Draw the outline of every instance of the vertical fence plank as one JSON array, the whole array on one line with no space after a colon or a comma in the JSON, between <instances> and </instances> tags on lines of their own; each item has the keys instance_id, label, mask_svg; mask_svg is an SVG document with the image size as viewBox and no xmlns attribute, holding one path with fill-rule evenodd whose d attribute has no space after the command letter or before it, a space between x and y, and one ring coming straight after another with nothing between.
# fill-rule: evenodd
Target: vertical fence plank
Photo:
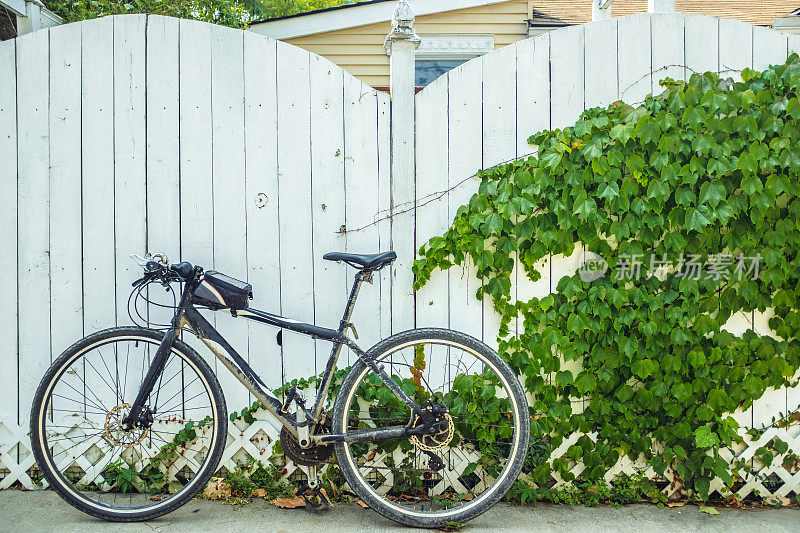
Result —
<instances>
[{"instance_id":1,"label":"vertical fence plank","mask_svg":"<svg viewBox=\"0 0 800 533\"><path fill-rule=\"evenodd\" d=\"M17 126L18 122L17 103L16 40L8 40L0 43L0 190L4 191L7 200L0 212L0 247L7 252L0 256L0 276L7 281L5 290L0 295L0 323L4 324L4 334L0 340L0 381L6 385L0 388L0 419L12 423L17 423L19 386L18 379L18 239L18 199Z\"/></svg>"},{"instance_id":2,"label":"vertical fence plank","mask_svg":"<svg viewBox=\"0 0 800 533\"><path fill-rule=\"evenodd\" d=\"M314 320L317 325L337 329L347 297L347 284L352 271L344 265L322 259L324 253L345 250L345 233L340 230L346 224L345 211L345 138L343 113L344 101L344 72L324 58L314 55L310 59L311 95L311 174L313 178L311 185L313 246L313 282L315 306ZM316 374L322 372L332 345L319 339L316 343L317 361Z\"/></svg>"},{"instance_id":3,"label":"vertical fence plank","mask_svg":"<svg viewBox=\"0 0 800 533\"><path fill-rule=\"evenodd\" d=\"M488 168L514 159L517 154L516 109L517 101L516 60L516 48L509 46L482 57L483 80L492 80L490 87L484 87L482 108L483 118L482 136L483 154L483 167ZM492 298L487 298L486 303L483 307L483 337L485 342L496 349L498 345L498 335L500 327L500 314L495 310ZM516 279L517 268L515 266L510 276L511 285L510 296L512 303L516 301L517 284ZM517 329L516 318L509 325L510 334L515 336ZM514 253L514 261L518 264Z\"/></svg>"},{"instance_id":4,"label":"vertical fence plank","mask_svg":"<svg viewBox=\"0 0 800 533\"><path fill-rule=\"evenodd\" d=\"M391 247L391 221L388 217L391 204L391 181L390 126L389 122L390 110L390 99L388 94L379 91L377 97L378 128L377 135L379 196L378 227L380 251L388 251ZM392 302L391 298L392 266L383 270L379 276L380 288L380 338L385 338L392 334Z\"/></svg>"},{"instance_id":5,"label":"vertical fence plank","mask_svg":"<svg viewBox=\"0 0 800 533\"><path fill-rule=\"evenodd\" d=\"M279 206L281 254L281 289L282 311L285 316L307 322L312 321L314 316L313 285L313 251L311 226L300 221L311 220L311 189L310 138L308 127L310 120L310 100L309 55L301 49L279 42L277 46L278 148L279 195L283 200ZM282 331L282 349L284 356L284 371L286 380L311 376L315 371L315 347L312 339L287 331Z\"/></svg>"},{"instance_id":6,"label":"vertical fence plank","mask_svg":"<svg viewBox=\"0 0 800 533\"><path fill-rule=\"evenodd\" d=\"M274 313L281 313L280 282L280 250L278 216L277 133L276 96L275 41L247 31L244 36L245 140L246 163L245 171L247 214L247 247L248 281L253 285L254 293L253 306ZM251 324L249 346L251 366L270 388L278 388L283 382L281 350L277 343L275 329L265 325Z\"/></svg>"},{"instance_id":7,"label":"vertical fence plank","mask_svg":"<svg viewBox=\"0 0 800 533\"><path fill-rule=\"evenodd\" d=\"M664 90L658 83L666 77L678 80L686 79L684 40L684 15L680 13L653 13L650 20L652 41L652 71L651 90L653 94L659 94Z\"/></svg>"},{"instance_id":8,"label":"vertical fence plank","mask_svg":"<svg viewBox=\"0 0 800 533\"><path fill-rule=\"evenodd\" d=\"M87 334L112 325L116 315L115 296L114 205L114 148L113 143L114 125L113 72L113 18L106 18L82 23L82 152L83 180L82 201L84 304L84 329Z\"/></svg>"},{"instance_id":9,"label":"vertical fence plank","mask_svg":"<svg viewBox=\"0 0 800 533\"><path fill-rule=\"evenodd\" d=\"M572 26L563 30L552 33L550 37L551 91L551 128L562 128L573 125L584 108L584 26Z\"/></svg>"},{"instance_id":10,"label":"vertical fence plank","mask_svg":"<svg viewBox=\"0 0 800 533\"><path fill-rule=\"evenodd\" d=\"M650 19L648 13L621 18L618 22L618 40L619 98L629 104L637 105L643 102L646 95L650 93L652 88L652 76Z\"/></svg>"},{"instance_id":11,"label":"vertical fence plank","mask_svg":"<svg viewBox=\"0 0 800 533\"><path fill-rule=\"evenodd\" d=\"M569 32L554 33L551 37L551 124L552 128L562 128L573 125L584 109L585 101L585 57L584 27L577 27ZM554 292L560 279L575 272L575 257L574 256L552 255L549 260L551 272L550 283L550 290ZM623 57L619 57L620 79L618 83L621 91L622 86ZM622 21L626 18L617 22L620 34L622 31ZM576 247L575 254L579 253L583 247ZM620 55L623 50L620 36ZM573 363L580 366L579 362Z\"/></svg>"},{"instance_id":12,"label":"vertical fence plank","mask_svg":"<svg viewBox=\"0 0 800 533\"><path fill-rule=\"evenodd\" d=\"M210 269L213 262L212 142L211 97L211 27L194 21L181 20L179 28L180 36L179 50L180 66L179 115L180 139L179 149L180 157L180 210L181 244L182 258Z\"/></svg>"},{"instance_id":13,"label":"vertical fence plank","mask_svg":"<svg viewBox=\"0 0 800 533\"><path fill-rule=\"evenodd\" d=\"M355 78L345 75L344 88L344 110L346 205L345 209L347 233L346 245L349 252L369 254L378 252L379 244L378 227L375 223L380 208L378 182L378 159L374 144L378 133L377 122L377 97L373 89ZM352 320L358 329L360 338L357 342L363 350L378 342L380 330L380 297L379 286L375 284L381 273L376 273L373 284L363 284ZM354 271L350 268L347 276L351 281ZM350 363L354 362L350 355Z\"/></svg>"},{"instance_id":14,"label":"vertical fence plank","mask_svg":"<svg viewBox=\"0 0 800 533\"><path fill-rule=\"evenodd\" d=\"M167 253L170 258L181 259L180 238L180 164L179 152L180 136L179 98L180 76L179 51L179 19L150 15L147 24L146 87L147 105L146 130L147 145L146 188L147 206L147 250ZM157 318L163 322L164 315Z\"/></svg>"},{"instance_id":15,"label":"vertical fence plank","mask_svg":"<svg viewBox=\"0 0 800 533\"><path fill-rule=\"evenodd\" d=\"M517 77L517 114L516 118L517 128L517 155L521 157L526 156L535 152L535 147L528 143L528 139L534 134L550 128L550 34L546 33L533 38L524 40L517 43L517 59L516 63Z\"/></svg>"},{"instance_id":16,"label":"vertical fence plank","mask_svg":"<svg viewBox=\"0 0 800 533\"><path fill-rule=\"evenodd\" d=\"M619 91L617 74L618 70L617 43L617 20L588 23L584 26L585 43L585 108L591 108L599 106L604 107L615 101L619 98Z\"/></svg>"},{"instance_id":17,"label":"vertical fence plank","mask_svg":"<svg viewBox=\"0 0 800 533\"><path fill-rule=\"evenodd\" d=\"M82 122L81 127L82 149L82 223L84 299L84 332L88 334L115 325L116 312L115 209L115 189L114 144L115 122L114 75L114 17L108 17L82 23ZM97 369L88 365L83 368L87 391L104 389L107 385Z\"/></svg>"},{"instance_id":18,"label":"vertical fence plank","mask_svg":"<svg viewBox=\"0 0 800 533\"><path fill-rule=\"evenodd\" d=\"M16 60L18 116L18 241L19 351L20 355L19 376L19 424L24 425L27 420L34 392L51 359L50 332L51 317L50 310L49 213L49 107L48 103L49 75L49 33L45 30L32 33L17 39Z\"/></svg>"},{"instance_id":19,"label":"vertical fence plank","mask_svg":"<svg viewBox=\"0 0 800 533\"><path fill-rule=\"evenodd\" d=\"M179 149L180 239L181 255L183 259L206 268L213 268L213 220L212 175L211 54L211 25L183 19L179 24ZM191 335L184 335L184 339L208 360L212 368L216 368L216 361L203 344Z\"/></svg>"},{"instance_id":20,"label":"vertical fence plank","mask_svg":"<svg viewBox=\"0 0 800 533\"><path fill-rule=\"evenodd\" d=\"M718 70L721 77L726 78L730 77L737 81L741 80L741 71L745 68L752 68L753 62L753 25L727 19L719 19L719 63Z\"/></svg>"},{"instance_id":21,"label":"vertical fence plank","mask_svg":"<svg viewBox=\"0 0 800 533\"><path fill-rule=\"evenodd\" d=\"M415 97L416 129L416 197L417 208L416 229L416 242L421 246L431 238L440 235L446 231L450 224L448 200L448 153L441 148L448 145L448 76L441 76ZM448 280L449 272L437 269L432 274L431 278L426 285L417 291L417 305L416 322L418 327L449 327L449 289Z\"/></svg>"},{"instance_id":22,"label":"vertical fence plank","mask_svg":"<svg viewBox=\"0 0 800 533\"><path fill-rule=\"evenodd\" d=\"M536 149L526 141L530 136L540 131L550 129L550 63L550 34L543 34L535 38L522 41L517 45L517 137L517 155L523 157ZM550 261L548 256L534 266L541 276L539 280L533 282L523 270L517 272L517 299L523 301L528 301L534 297L543 297L550 293ZM518 331L522 331L522 324L518 324Z\"/></svg>"},{"instance_id":23,"label":"vertical fence plank","mask_svg":"<svg viewBox=\"0 0 800 533\"><path fill-rule=\"evenodd\" d=\"M243 32L214 25L211 36L212 161L214 269L241 280L247 277L245 184ZM217 313L216 325L220 332L243 358L248 359L248 323L244 318L233 319L225 313ZM248 390L229 372L218 365L217 375L225 393L229 410L236 411L249 404Z\"/></svg>"},{"instance_id":24,"label":"vertical fence plank","mask_svg":"<svg viewBox=\"0 0 800 533\"><path fill-rule=\"evenodd\" d=\"M448 76L444 75L431 83L426 90L415 96L416 174L416 202L417 206L416 229L416 242L420 247L431 238L443 234L450 225L448 182L448 153L441 148L448 145ZM426 285L417 291L416 327L437 327L448 328L450 324L449 287L450 271L436 269ZM447 374L447 367L429 359L434 353L427 352L428 359L423 377L433 391L444 385Z\"/></svg>"},{"instance_id":25,"label":"vertical fence plank","mask_svg":"<svg viewBox=\"0 0 800 533\"><path fill-rule=\"evenodd\" d=\"M114 91L114 218L117 324L128 324L127 305L131 282L140 277L142 269L128 257L133 253L142 253L146 246L146 162L145 39L146 15L113 17L114 35Z\"/></svg>"},{"instance_id":26,"label":"vertical fence plank","mask_svg":"<svg viewBox=\"0 0 800 533\"><path fill-rule=\"evenodd\" d=\"M50 58L50 85L58 89L50 91L50 115L49 119L50 183L51 193L50 204L51 312L57 319L52 322L52 345L54 358L83 335L83 309L81 219L81 136L75 133L81 130L81 25L63 25L50 30L51 51Z\"/></svg>"},{"instance_id":27,"label":"vertical fence plank","mask_svg":"<svg viewBox=\"0 0 800 533\"><path fill-rule=\"evenodd\" d=\"M719 19L711 16L690 13L685 15L684 30L684 45L686 65L686 75L688 79L694 73L717 72L719 67L718 63L719 51Z\"/></svg>"},{"instance_id":28,"label":"vertical fence plank","mask_svg":"<svg viewBox=\"0 0 800 533\"><path fill-rule=\"evenodd\" d=\"M482 166L482 110L483 75L481 62L475 61L465 63L449 72L448 155L448 173L449 211L454 216L460 206L467 204L472 195L477 192L479 180L471 178ZM476 293L480 283L476 276L476 268L468 255L461 266L457 265L450 269L449 275L450 281L450 327L482 339L482 301L477 300Z\"/></svg>"},{"instance_id":29,"label":"vertical fence plank","mask_svg":"<svg viewBox=\"0 0 800 533\"><path fill-rule=\"evenodd\" d=\"M783 64L786 60L787 56L788 35L768 28L757 26L752 26L753 36L752 48L753 60L752 68L758 71L764 70L771 65Z\"/></svg>"}]
</instances>

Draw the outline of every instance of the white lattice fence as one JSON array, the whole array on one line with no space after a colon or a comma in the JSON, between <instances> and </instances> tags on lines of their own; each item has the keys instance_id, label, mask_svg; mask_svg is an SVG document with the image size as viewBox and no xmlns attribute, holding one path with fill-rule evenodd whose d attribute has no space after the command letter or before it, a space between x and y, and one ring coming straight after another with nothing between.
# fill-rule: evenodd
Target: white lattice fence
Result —
<instances>
[{"instance_id":1,"label":"white lattice fence","mask_svg":"<svg viewBox=\"0 0 800 533\"><path fill-rule=\"evenodd\" d=\"M773 497L788 497L800 495L800 470L795 462L786 468L783 460L792 454L800 456L800 425L787 428L769 428L758 438L752 438L744 429L740 430L743 442L734 448L721 450L721 456L732 465L738 467L743 477L734 487L735 496L740 499L750 496ZM264 463L271 461L283 467L283 479L288 479L301 471L299 466L275 453L275 445L279 437L279 431L264 411L255 413L256 421L250 425L239 419L229 424L227 445L219 468L233 471L239 462L246 462L251 458ZM33 482L35 467L27 429L0 419L0 431L6 444L0 446L0 488L8 488L17 483L28 490L45 487ZM605 475L605 481L610 482L619 475L643 474L650 479L657 479L668 482L663 491L668 496L682 497L686 492L681 480L669 469L661 479L642 459L635 461L623 456ZM444 462L451 481L457 480L470 463L479 459L475 450L462 449ZM788 450L783 454L776 454L770 465L764 465L756 455L756 450L777 438L788 444ZM86 475L82 481L88 482L98 474L91 466L108 462L101 447L96 446L86 458L78 458ZM566 438L551 454L549 462L567 457L567 450L585 434L575 433ZM371 462L377 471L387 466L390 456L394 464L400 464L404 457L403 452L398 448L389 453L373 458ZM186 454L169 469L170 476L185 468L194 472L199 467L191 458L193 454ZM572 484L553 469L548 487L565 488ZM730 495L720 478L711 481L711 492L724 496ZM570 460L570 472L577 477L584 471L584 464ZM390 473L383 482L381 489L387 490L393 485ZM596 433L585 435L595 442ZM465 487L453 487L458 491L467 492Z\"/></svg>"}]
</instances>

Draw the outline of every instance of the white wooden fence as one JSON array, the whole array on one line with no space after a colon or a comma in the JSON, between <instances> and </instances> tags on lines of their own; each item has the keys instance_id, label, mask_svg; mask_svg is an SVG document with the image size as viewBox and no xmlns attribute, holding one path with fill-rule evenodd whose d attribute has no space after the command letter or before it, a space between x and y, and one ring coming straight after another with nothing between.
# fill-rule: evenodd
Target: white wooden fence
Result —
<instances>
[{"instance_id":1,"label":"white wooden fence","mask_svg":"<svg viewBox=\"0 0 800 533\"><path fill-rule=\"evenodd\" d=\"M391 195L397 188L390 175L389 99L315 54L252 33L158 16L111 17L38 31L0 45L0 188L5 199L0 215L0 277L7 287L0 295L0 478L0 489L18 480L30 487L26 471L34 463L28 447L28 412L36 386L53 358L82 335L128 321L126 307L130 284L138 273L129 253L156 250L246 279L255 286L255 307L323 325L337 325L353 272L320 258L328 250L370 252L394 248L402 260L362 291L354 318L362 347L413 325L450 326L494 344L499 320L489 303L475 300L476 279L469 269L438 272L424 289L412 295L408 271L415 247L445 230L456 210L475 190L474 171L531 153L526 140L535 131L571 125L583 109L616 101L641 102L663 77L683 78L706 69L735 77L744 66L763 68L800 49L798 39L771 30L701 15L671 13L634 16L571 27L520 42L459 66L420 92L416 99L416 122L415 202ZM287 333L278 347L275 330L219 316L215 324L271 386L321 371L330 346ZM534 284L518 273L512 289L521 300L553 291L560 277L575 270L580 252L571 258L553 257L542 263L543 278ZM800 390L769 391L750 411L736 415L744 426L757 427L800 404ZM231 424L226 460L272 451L257 438L277 433L266 421L245 429ZM226 371L218 373L231 411L250 403L247 392ZM764 315L750 314L730 321L731 330L768 332ZM800 453L797 431L781 430L792 451ZM796 490L800 479L784 472L789 478L781 490Z\"/></svg>"},{"instance_id":2,"label":"white wooden fence","mask_svg":"<svg viewBox=\"0 0 800 533\"><path fill-rule=\"evenodd\" d=\"M127 297L139 271L128 254L162 250L174 260L181 258L246 279L255 286L255 307L320 324L338 326L353 274L345 266L321 260L325 252L335 250L371 252L390 248L389 221L347 234L345 229L366 226L389 207L389 96L372 89L321 57L259 35L207 24L155 16L107 17L40 31L0 44L0 185L4 198L0 226L0 275L8 286L0 298L0 384L0 463L27 456L27 416L36 387L53 358L81 336L110 326L128 324ZM330 346L287 333L279 347L274 329L253 327L240 320L216 316L217 326L271 386L321 372ZM354 316L365 347L390 334L388 282L365 287ZM226 372L218 372L230 407L239 410L251 401L246 390Z\"/></svg>"}]
</instances>

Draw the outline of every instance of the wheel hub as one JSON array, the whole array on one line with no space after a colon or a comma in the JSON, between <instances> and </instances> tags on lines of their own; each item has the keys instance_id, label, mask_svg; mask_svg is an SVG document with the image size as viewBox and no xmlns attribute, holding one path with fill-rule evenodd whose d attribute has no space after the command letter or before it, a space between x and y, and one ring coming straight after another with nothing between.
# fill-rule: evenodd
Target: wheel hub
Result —
<instances>
[{"instance_id":1,"label":"wheel hub","mask_svg":"<svg viewBox=\"0 0 800 533\"><path fill-rule=\"evenodd\" d=\"M104 427L104 434L105 438L110 444L125 447L130 447L140 443L146 436L149 431L149 427L140 427L136 426L127 431L123 426L123 421L128 415L132 404L122 403L111 409L106 415Z\"/></svg>"}]
</instances>

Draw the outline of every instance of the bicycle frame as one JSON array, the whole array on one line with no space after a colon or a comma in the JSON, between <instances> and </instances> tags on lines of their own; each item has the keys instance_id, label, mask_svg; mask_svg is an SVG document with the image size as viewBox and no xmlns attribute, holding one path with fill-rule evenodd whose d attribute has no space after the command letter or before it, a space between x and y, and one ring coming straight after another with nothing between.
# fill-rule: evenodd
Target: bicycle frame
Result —
<instances>
[{"instance_id":1,"label":"bicycle frame","mask_svg":"<svg viewBox=\"0 0 800 533\"><path fill-rule=\"evenodd\" d=\"M348 346L417 416L424 416L422 408L399 387L375 360L346 335L347 328L352 326L350 319L363 281L372 281L373 272L369 270L359 270L356 275L342 319L337 330L330 329L294 320L255 309L229 311L233 317L241 317L331 342L333 346L322 379L314 405L310 411L297 403L298 412L303 409L300 418L293 413L269 389L249 365L195 307L193 293L198 284L201 272L198 268L194 280L185 283L179 306L168 330L155 355L138 393L123 424L131 424L138 420L143 411L147 400L165 365L173 343L179 331L187 328L200 339L212 352L256 398L293 436L298 437L298 428L309 428L310 445L320 445L341 442L373 441L405 437L423 432L422 425L412 429L411 424L377 429L364 429L337 435L312 435L313 427L320 422L324 405L342 346Z\"/></svg>"}]
</instances>

